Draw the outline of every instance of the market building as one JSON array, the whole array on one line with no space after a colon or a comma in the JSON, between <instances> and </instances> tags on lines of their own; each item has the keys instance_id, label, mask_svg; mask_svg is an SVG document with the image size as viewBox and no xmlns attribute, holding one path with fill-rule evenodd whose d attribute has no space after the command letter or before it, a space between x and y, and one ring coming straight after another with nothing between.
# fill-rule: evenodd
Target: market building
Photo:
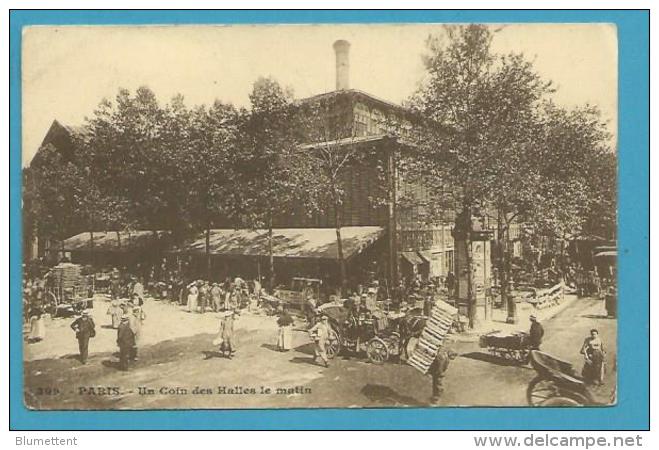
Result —
<instances>
[{"instance_id":1,"label":"market building","mask_svg":"<svg viewBox=\"0 0 659 450\"><path fill-rule=\"evenodd\" d=\"M340 211L343 244L356 250L344 254L351 284L355 285L367 278L385 278L392 286L402 277L410 279L418 274L425 279L445 276L454 269L454 247L452 233L453 211L446 211L445 220L428 225L424 209L429 195L421 184L406 177L399 164L400 154L406 150L405 136L414 126L415 116L407 109L349 86L349 42L341 40L334 43L336 62L336 90L300 100L301 110L322 111L312 119L308 143L302 147L311 152L325 147L344 148L348 151L357 150L370 154L368 159L354 164L344 172L343 185L346 192ZM333 209L311 215L301 208L297 211L274 219L274 233L284 244L286 252L274 254L278 264L293 267L300 261L306 262L295 270L311 275L336 279L338 255L331 252L306 253L294 244L303 235L310 243L324 235L331 241L336 239L334 232L337 217ZM210 249L214 259L235 264L251 259L251 271L265 267L262 259L268 255L267 246L254 248L250 239L242 235L245 246L240 251L233 242L242 231L212 230L214 242ZM201 234L199 239L179 249L179 253L202 255L205 239ZM259 237L265 236L266 230L256 230Z\"/></svg>"}]
</instances>

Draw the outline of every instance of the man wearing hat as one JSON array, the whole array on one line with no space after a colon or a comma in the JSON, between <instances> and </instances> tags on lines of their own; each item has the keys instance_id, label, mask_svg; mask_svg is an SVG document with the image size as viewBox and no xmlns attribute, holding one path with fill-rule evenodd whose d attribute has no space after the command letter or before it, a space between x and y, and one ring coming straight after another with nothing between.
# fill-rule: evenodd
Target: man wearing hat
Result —
<instances>
[{"instance_id":1,"label":"man wearing hat","mask_svg":"<svg viewBox=\"0 0 659 450\"><path fill-rule=\"evenodd\" d=\"M215 342L219 345L219 349L223 356L231 359L235 352L233 337L234 333L234 319L238 312L232 311L226 311L220 315L220 324L218 336Z\"/></svg>"},{"instance_id":2,"label":"man wearing hat","mask_svg":"<svg viewBox=\"0 0 659 450\"><path fill-rule=\"evenodd\" d=\"M428 373L432 378L432 390L431 405L439 405L441 397L444 391L443 381L447 370L451 361L457 357L457 353L451 350L441 347L429 368Z\"/></svg>"},{"instance_id":3,"label":"man wearing hat","mask_svg":"<svg viewBox=\"0 0 659 450\"><path fill-rule=\"evenodd\" d=\"M537 317L533 314L529 317L531 324L529 334L529 341L531 350L540 350L540 346L544 335L544 329L541 324L537 321Z\"/></svg>"},{"instance_id":4,"label":"man wearing hat","mask_svg":"<svg viewBox=\"0 0 659 450\"><path fill-rule=\"evenodd\" d=\"M314 350L314 359L313 357L314 364L319 357L323 362L325 367L329 367L328 356L327 358L326 348L329 337L330 330L329 319L327 315L323 314L320 321L319 321L308 331L315 345Z\"/></svg>"},{"instance_id":5,"label":"man wearing hat","mask_svg":"<svg viewBox=\"0 0 659 450\"><path fill-rule=\"evenodd\" d=\"M86 364L88 357L88 347L89 339L95 337L95 325L93 320L90 315L88 310L83 310L81 316L74 321L71 325L71 328L75 331L79 346L80 360L82 364Z\"/></svg>"},{"instance_id":6,"label":"man wearing hat","mask_svg":"<svg viewBox=\"0 0 659 450\"><path fill-rule=\"evenodd\" d=\"M120 370L127 370L130 357L135 346L135 335L129 323L129 314L125 314L121 317L121 321L118 328L117 337L117 344L119 347L119 366Z\"/></svg>"}]
</instances>

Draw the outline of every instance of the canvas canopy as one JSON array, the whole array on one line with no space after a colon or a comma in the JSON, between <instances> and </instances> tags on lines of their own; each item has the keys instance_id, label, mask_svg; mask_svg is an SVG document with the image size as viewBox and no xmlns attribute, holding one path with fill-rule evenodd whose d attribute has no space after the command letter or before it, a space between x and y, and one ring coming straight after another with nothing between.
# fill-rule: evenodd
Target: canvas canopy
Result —
<instances>
[{"instance_id":1,"label":"canvas canopy","mask_svg":"<svg viewBox=\"0 0 659 450\"><path fill-rule=\"evenodd\" d=\"M338 259L337 238L335 228L287 228L285 229L273 229L273 256L283 258ZM228 229L212 229L210 233L209 251L214 255L237 256L269 256L269 244L268 231L263 229L256 230L242 229L238 230ZM384 228L375 226L364 226L362 227L342 227L341 231L344 259L348 259L364 250L384 235ZM206 254L206 236L203 232L193 241L172 250L172 253L185 254Z\"/></svg>"},{"instance_id":2,"label":"canvas canopy","mask_svg":"<svg viewBox=\"0 0 659 450\"><path fill-rule=\"evenodd\" d=\"M151 245L158 239L166 235L164 231L158 231L156 236L153 231L138 230L129 232L125 231L117 232L113 231L101 232L96 230L93 234L93 251L118 252L126 252ZM92 251L90 232L84 232L66 239L63 243L63 251Z\"/></svg>"}]
</instances>

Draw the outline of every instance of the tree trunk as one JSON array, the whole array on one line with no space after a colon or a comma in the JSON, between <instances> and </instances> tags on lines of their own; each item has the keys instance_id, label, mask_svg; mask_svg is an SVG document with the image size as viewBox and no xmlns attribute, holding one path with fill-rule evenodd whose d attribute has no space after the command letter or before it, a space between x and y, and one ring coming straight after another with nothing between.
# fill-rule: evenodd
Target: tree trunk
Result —
<instances>
[{"instance_id":1,"label":"tree trunk","mask_svg":"<svg viewBox=\"0 0 659 450\"><path fill-rule=\"evenodd\" d=\"M506 322L514 324L518 322L516 304L512 295L510 286L511 272L510 243L510 237L509 233L510 227L510 223L506 223L503 239L502 254L503 261L502 262L503 269L502 274L502 279L501 286L503 295L505 292L505 298L507 309L507 317Z\"/></svg>"},{"instance_id":2,"label":"tree trunk","mask_svg":"<svg viewBox=\"0 0 659 450\"><path fill-rule=\"evenodd\" d=\"M340 209L340 205L335 204L334 211L335 209L335 226L337 241L337 253L339 265L340 275L340 295L343 296L346 291L346 267L343 252L342 240L341 235L341 224Z\"/></svg>"},{"instance_id":3,"label":"tree trunk","mask_svg":"<svg viewBox=\"0 0 659 450\"><path fill-rule=\"evenodd\" d=\"M269 267L269 271L268 288L270 293L274 292L275 282L274 254L273 243L273 223L272 214L270 214L268 221L268 247Z\"/></svg>"},{"instance_id":4,"label":"tree trunk","mask_svg":"<svg viewBox=\"0 0 659 450\"><path fill-rule=\"evenodd\" d=\"M476 298L473 291L473 260L471 240L471 230L470 228L464 241L466 249L466 253L467 287L467 299L469 319L469 327L473 329L479 325L480 321L478 314L476 302Z\"/></svg>"},{"instance_id":5,"label":"tree trunk","mask_svg":"<svg viewBox=\"0 0 659 450\"><path fill-rule=\"evenodd\" d=\"M91 229L89 233L90 235L90 264L93 268L94 264L94 236L93 229Z\"/></svg>"},{"instance_id":6,"label":"tree trunk","mask_svg":"<svg viewBox=\"0 0 659 450\"><path fill-rule=\"evenodd\" d=\"M456 220L456 225L464 238L465 252L465 257L467 281L467 301L469 325L472 329L478 327L480 320L477 309L476 300L473 287L474 282L473 273L472 237L471 202L465 202L462 211ZM460 278L458 275L457 282L460 283Z\"/></svg>"},{"instance_id":7,"label":"tree trunk","mask_svg":"<svg viewBox=\"0 0 659 450\"><path fill-rule=\"evenodd\" d=\"M211 263L210 240L210 223L208 220L206 224L205 237L205 242L206 264L206 268L207 280L211 280Z\"/></svg>"}]
</instances>

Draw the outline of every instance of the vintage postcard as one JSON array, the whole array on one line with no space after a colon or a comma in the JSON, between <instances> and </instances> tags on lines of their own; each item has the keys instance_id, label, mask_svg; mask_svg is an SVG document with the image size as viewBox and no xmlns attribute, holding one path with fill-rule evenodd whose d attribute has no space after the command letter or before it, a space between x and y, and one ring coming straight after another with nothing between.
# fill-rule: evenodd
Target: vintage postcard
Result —
<instances>
[{"instance_id":1,"label":"vintage postcard","mask_svg":"<svg viewBox=\"0 0 659 450\"><path fill-rule=\"evenodd\" d=\"M616 24L407 24L370 25L26 26L22 34L23 403L32 410L97 410L434 407L465 406L559 407L615 405L617 390L617 218L618 40Z\"/></svg>"}]
</instances>

